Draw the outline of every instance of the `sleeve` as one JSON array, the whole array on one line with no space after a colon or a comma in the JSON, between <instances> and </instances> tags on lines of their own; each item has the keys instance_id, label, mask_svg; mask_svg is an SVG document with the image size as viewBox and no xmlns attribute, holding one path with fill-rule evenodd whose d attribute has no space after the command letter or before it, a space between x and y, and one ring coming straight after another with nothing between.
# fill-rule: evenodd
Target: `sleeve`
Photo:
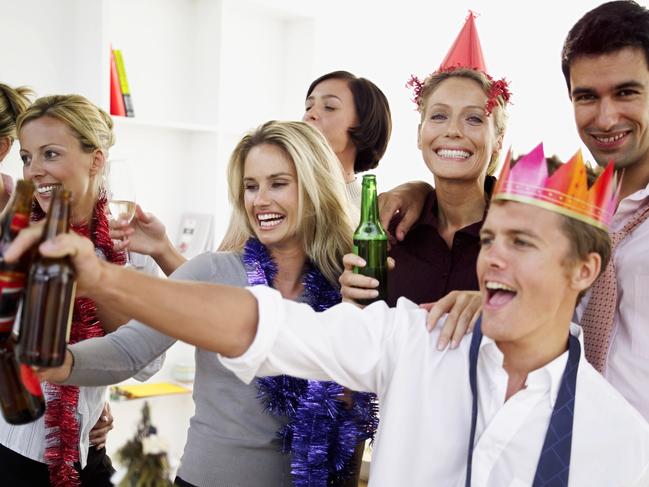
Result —
<instances>
[{"instance_id":1,"label":"sleeve","mask_svg":"<svg viewBox=\"0 0 649 487\"><path fill-rule=\"evenodd\" d=\"M118 330L103 337L90 339L68 346L74 357L74 364L70 376L64 383L85 386L91 386L115 384L133 376L146 367L175 343L175 339L158 332L139 322L133 320L127 324L122 326ZM149 376L158 371L154 370Z\"/></svg>"},{"instance_id":2,"label":"sleeve","mask_svg":"<svg viewBox=\"0 0 649 487\"><path fill-rule=\"evenodd\" d=\"M397 308L391 309L382 301L361 309L349 303L342 303L320 313L315 311L307 305L283 299L277 291L261 286L249 288L257 299L259 318L257 332L252 344L242 356L235 358L220 357L222 363L242 380L248 383L256 376L277 375L284 374L303 378L321 380L332 380L353 390L380 393L390 379L409 329L408 323L425 325L425 312L402 304Z\"/></svg>"},{"instance_id":3,"label":"sleeve","mask_svg":"<svg viewBox=\"0 0 649 487\"><path fill-rule=\"evenodd\" d=\"M120 382L135 375L138 380L146 380L162 368L163 359L158 358L177 341L137 321L133 320L104 337L90 339L70 346L69 348L75 359L71 374L65 383L86 386L108 385ZM239 260L232 255L206 253L198 256L179 267L170 277L170 279L209 282L222 282L231 283L240 272L236 267Z\"/></svg>"}]
</instances>

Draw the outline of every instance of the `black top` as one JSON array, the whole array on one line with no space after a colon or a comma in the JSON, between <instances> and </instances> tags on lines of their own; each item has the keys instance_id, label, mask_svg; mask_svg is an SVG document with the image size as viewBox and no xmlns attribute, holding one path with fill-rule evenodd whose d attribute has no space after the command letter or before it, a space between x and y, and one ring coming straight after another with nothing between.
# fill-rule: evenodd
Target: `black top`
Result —
<instances>
[{"instance_id":1,"label":"black top","mask_svg":"<svg viewBox=\"0 0 649 487\"><path fill-rule=\"evenodd\" d=\"M457 231L454 236L451 249L438 232L438 207L435 189L427 197L419 220L415 223L402 242L395 243L388 254L395 259L396 267L388 276L388 297L387 301L390 306L395 306L398 298L403 296L418 304L436 301L454 290L478 290L476 264L480 246L479 232L484 221L484 215L482 221L472 224ZM490 196L496 180L493 176L487 176L485 183L485 193Z\"/></svg>"}]
</instances>

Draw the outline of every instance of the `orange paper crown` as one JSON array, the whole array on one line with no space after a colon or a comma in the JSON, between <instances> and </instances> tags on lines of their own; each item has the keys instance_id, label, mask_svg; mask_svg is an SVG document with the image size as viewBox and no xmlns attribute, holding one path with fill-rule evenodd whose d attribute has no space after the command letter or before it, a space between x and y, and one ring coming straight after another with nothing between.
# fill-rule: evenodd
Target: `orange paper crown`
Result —
<instances>
[{"instance_id":1,"label":"orange paper crown","mask_svg":"<svg viewBox=\"0 0 649 487\"><path fill-rule=\"evenodd\" d=\"M614 173L614 165L612 160L589 189L586 168L580 150L567 162L555 170L552 175L548 175L548 169L542 143L522 158L512 167L510 151L493 193L492 200L512 200L538 206L571 217L602 229L607 230L615 209L616 193L616 179Z\"/></svg>"}]
</instances>

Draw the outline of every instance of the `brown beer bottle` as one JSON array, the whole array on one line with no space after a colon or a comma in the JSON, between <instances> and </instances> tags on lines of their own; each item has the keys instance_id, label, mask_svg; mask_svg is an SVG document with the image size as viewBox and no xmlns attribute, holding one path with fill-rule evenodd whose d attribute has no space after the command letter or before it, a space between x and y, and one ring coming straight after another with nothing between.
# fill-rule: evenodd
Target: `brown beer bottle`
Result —
<instances>
[{"instance_id":1,"label":"brown beer bottle","mask_svg":"<svg viewBox=\"0 0 649 487\"><path fill-rule=\"evenodd\" d=\"M29 366L18 364L15 354L15 345L12 330L18 309L23 296L29 257L25 253L25 258L16 263L10 264L5 262L3 256L6 248L22 228L26 227L29 223L34 187L33 183L23 180L19 180L7 210L0 222L0 371L0 404L5 421L12 424L23 424L38 419L45 412L45 403L39 381Z\"/></svg>"},{"instance_id":2,"label":"brown beer bottle","mask_svg":"<svg viewBox=\"0 0 649 487\"><path fill-rule=\"evenodd\" d=\"M18 363L15 355L14 340L13 336L9 335L0 340L0 403L5 420L11 424L24 424L40 418L45 413L45 402L39 380L31 368L27 365Z\"/></svg>"},{"instance_id":3,"label":"brown beer bottle","mask_svg":"<svg viewBox=\"0 0 649 487\"><path fill-rule=\"evenodd\" d=\"M34 190L34 186L30 181L19 180L8 208L0 222L0 339L4 339L11 334L19 305L23 296L29 259L27 252L19 262L11 264L4 262L4 251L17 235L20 230L28 226Z\"/></svg>"},{"instance_id":4,"label":"brown beer bottle","mask_svg":"<svg viewBox=\"0 0 649 487\"><path fill-rule=\"evenodd\" d=\"M72 315L76 284L76 274L69 257L51 258L37 254L30 269L25 298L21 318L19 345L19 361L25 364L47 367L61 366L64 360ZM68 233L71 192L60 188L54 193L41 242L53 238L60 233Z\"/></svg>"}]
</instances>

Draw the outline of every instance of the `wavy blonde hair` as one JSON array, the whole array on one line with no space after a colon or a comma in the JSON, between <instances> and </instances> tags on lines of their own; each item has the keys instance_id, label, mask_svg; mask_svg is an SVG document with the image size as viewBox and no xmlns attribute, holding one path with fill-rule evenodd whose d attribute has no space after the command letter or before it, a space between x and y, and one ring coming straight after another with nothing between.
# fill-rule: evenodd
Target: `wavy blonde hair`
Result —
<instances>
[{"instance_id":1,"label":"wavy blonde hair","mask_svg":"<svg viewBox=\"0 0 649 487\"><path fill-rule=\"evenodd\" d=\"M229 227L218 250L241 251L249 238L256 236L245 211L243 178L245 161L252 147L264 144L271 144L282 150L294 164L297 173L298 199L297 231L308 258L332 285L338 287L338 278L342 271L342 256L352 250L353 227L348 211L350 205L345 190L345 186L338 159L324 137L315 129L303 122L269 121L243 137L232 153L227 170L230 202L233 208Z\"/></svg>"},{"instance_id":2,"label":"wavy blonde hair","mask_svg":"<svg viewBox=\"0 0 649 487\"><path fill-rule=\"evenodd\" d=\"M105 181L108 164L108 150L115 142L115 136L113 130L113 121L109 114L82 96L78 95L53 95L39 98L19 116L16 123L18 133L25 123L47 116L59 120L67 125L78 140L84 152L90 153L96 150L101 150L106 161L100 173L93 180L95 196L101 188L105 187Z\"/></svg>"},{"instance_id":3,"label":"wavy blonde hair","mask_svg":"<svg viewBox=\"0 0 649 487\"><path fill-rule=\"evenodd\" d=\"M33 91L26 87L21 87L13 88L7 85L0 83L0 138L5 137L9 137L11 142L16 139L17 135L16 121L20 114L26 110L30 103L29 98L34 96Z\"/></svg>"}]
</instances>

